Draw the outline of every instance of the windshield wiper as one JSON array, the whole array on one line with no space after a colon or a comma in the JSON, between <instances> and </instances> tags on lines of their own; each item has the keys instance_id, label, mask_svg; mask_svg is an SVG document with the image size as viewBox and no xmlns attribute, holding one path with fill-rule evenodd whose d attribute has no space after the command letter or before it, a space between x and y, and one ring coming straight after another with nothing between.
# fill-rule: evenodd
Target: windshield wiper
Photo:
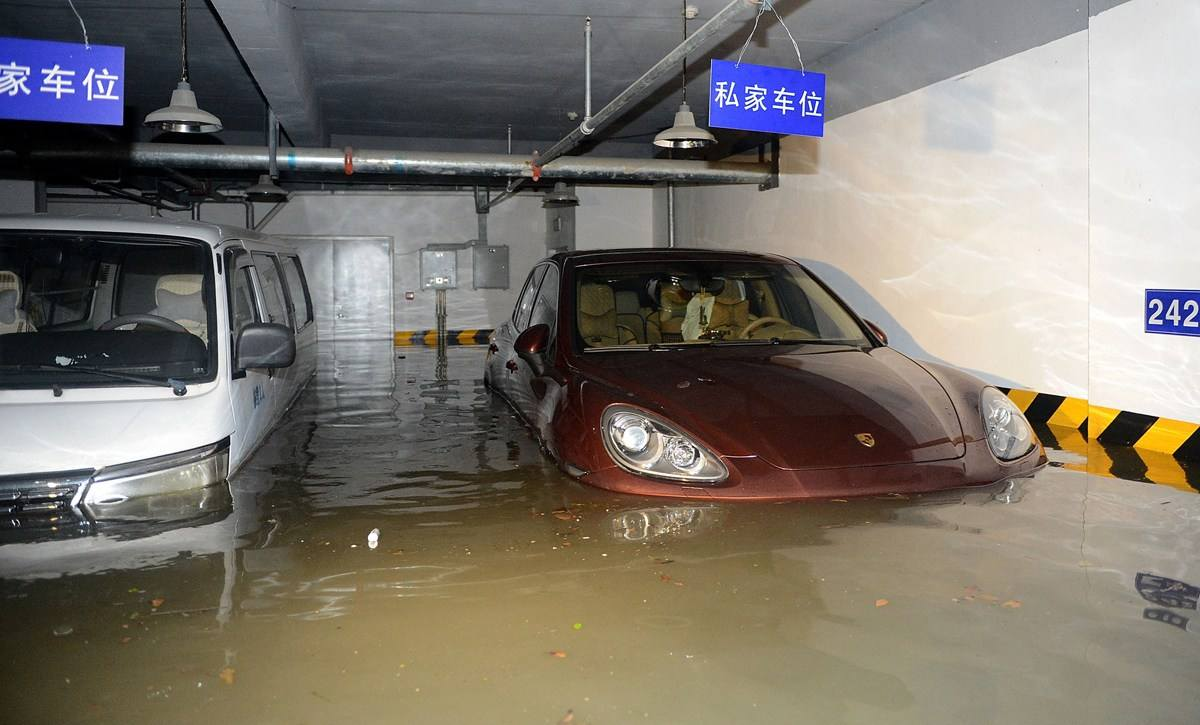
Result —
<instances>
[{"instance_id":1,"label":"windshield wiper","mask_svg":"<svg viewBox=\"0 0 1200 725\"><path fill-rule=\"evenodd\" d=\"M62 371L91 374L125 381L154 386L171 388L176 396L184 396L187 392L187 385L182 381L175 378L168 378L164 379L112 371L88 366L81 366L77 365L65 366L42 364L18 364L1 366L0 369L24 371L58 372Z\"/></svg>"}]
</instances>

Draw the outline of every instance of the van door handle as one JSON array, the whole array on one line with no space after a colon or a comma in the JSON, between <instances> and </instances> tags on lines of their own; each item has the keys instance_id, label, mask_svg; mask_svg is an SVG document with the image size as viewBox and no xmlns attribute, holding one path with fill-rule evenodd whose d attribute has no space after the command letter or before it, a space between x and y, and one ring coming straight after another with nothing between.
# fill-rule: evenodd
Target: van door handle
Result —
<instances>
[{"instance_id":1,"label":"van door handle","mask_svg":"<svg viewBox=\"0 0 1200 725\"><path fill-rule=\"evenodd\" d=\"M518 366L514 360L510 360L506 362L506 367L510 373L518 371Z\"/></svg>"}]
</instances>

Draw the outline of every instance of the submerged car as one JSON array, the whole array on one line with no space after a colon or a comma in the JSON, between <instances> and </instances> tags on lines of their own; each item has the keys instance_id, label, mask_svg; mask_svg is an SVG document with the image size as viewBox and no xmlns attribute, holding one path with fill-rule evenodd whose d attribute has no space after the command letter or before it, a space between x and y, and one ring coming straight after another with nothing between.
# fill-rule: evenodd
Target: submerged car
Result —
<instances>
[{"instance_id":1,"label":"submerged car","mask_svg":"<svg viewBox=\"0 0 1200 725\"><path fill-rule=\"evenodd\" d=\"M139 515L162 516L167 501L194 500L201 509L227 498L213 494L259 445L315 372L316 323L304 273L296 253L253 231L209 224L36 215L0 218L0 511L15 515L83 513L84 518Z\"/></svg>"},{"instance_id":2,"label":"submerged car","mask_svg":"<svg viewBox=\"0 0 1200 725\"><path fill-rule=\"evenodd\" d=\"M561 470L585 483L618 492L669 497L778 500L921 492L992 483L1028 475L1046 463L1044 450L1019 409L1001 392L973 376L945 365L916 361L887 346L883 331L859 317L809 270L786 258L729 251L645 249L562 253L538 263L528 277L512 315L491 335L483 381L517 411Z\"/></svg>"}]
</instances>

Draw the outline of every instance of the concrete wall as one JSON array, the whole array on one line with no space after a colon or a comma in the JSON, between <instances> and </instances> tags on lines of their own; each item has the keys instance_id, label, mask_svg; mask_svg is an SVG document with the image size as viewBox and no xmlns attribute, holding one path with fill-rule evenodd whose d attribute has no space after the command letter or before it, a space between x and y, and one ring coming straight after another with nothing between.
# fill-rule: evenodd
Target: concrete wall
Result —
<instances>
[{"instance_id":1,"label":"concrete wall","mask_svg":"<svg viewBox=\"0 0 1200 725\"><path fill-rule=\"evenodd\" d=\"M297 195L261 230L269 234L311 236L390 236L393 240L394 324L398 330L432 329L436 325L434 293L420 291L419 250L429 244L466 242L479 236L472 193L460 191L420 192L338 193L306 193ZM458 252L459 288L448 293L448 326L453 329L492 328L511 313L521 286L532 265L545 256L545 217L540 194L528 193L502 203L488 215L488 243L509 245L511 287L507 290L472 290L471 250ZM576 242L579 249L614 247L650 246L653 240L653 197L646 187L577 187L580 205L576 210ZM51 201L50 213L115 215L142 217L150 215L150 208L132 203ZM235 204L208 204L201 206L201 220L243 226L246 220L243 206ZM272 206L256 204L256 216L261 219ZM162 213L165 218L187 220L187 213ZM407 290L416 293L413 301L403 299Z\"/></svg>"},{"instance_id":2,"label":"concrete wall","mask_svg":"<svg viewBox=\"0 0 1200 725\"><path fill-rule=\"evenodd\" d=\"M745 189L689 189L679 192L682 243L778 252L806 260L858 309L887 329L898 348L917 357L941 359L976 372L997 383L1092 399L1093 404L1194 421L1200 419L1200 340L1142 333L1142 291L1155 287L1200 288L1200 247L1193 242L1200 223L1200 160L1191 152L1200 111L1200 87L1188 75L1199 59L1200 6L1188 0L1107 1L1091 8L1084 2L990 3L974 0L935 0L822 63L824 70L842 75L831 89L830 108L852 109L827 124L824 140L785 138L781 188L766 193ZM986 39L965 72L925 85L935 58L948 66L968 65L972 52L962 38ZM997 46L1014 50L1000 60L989 60ZM938 22L924 25L917 16L936 12Z\"/></svg>"}]
</instances>

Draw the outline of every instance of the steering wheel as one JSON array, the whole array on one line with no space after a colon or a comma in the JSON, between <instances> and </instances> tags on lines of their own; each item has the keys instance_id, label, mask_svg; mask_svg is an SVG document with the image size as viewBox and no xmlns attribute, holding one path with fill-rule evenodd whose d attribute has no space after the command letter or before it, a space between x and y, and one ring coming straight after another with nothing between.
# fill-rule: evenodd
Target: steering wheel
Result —
<instances>
[{"instance_id":1,"label":"steering wheel","mask_svg":"<svg viewBox=\"0 0 1200 725\"><path fill-rule=\"evenodd\" d=\"M637 333L631 328L627 326L622 324L617 325L618 333L620 330L624 330L628 332L634 343L637 343L638 339ZM622 345L630 343L625 343L620 341L620 335L618 335L618 344Z\"/></svg>"},{"instance_id":2,"label":"steering wheel","mask_svg":"<svg viewBox=\"0 0 1200 725\"><path fill-rule=\"evenodd\" d=\"M768 324L781 324L793 326L789 321L778 317L766 316L761 317L747 325L741 332L739 337L746 338L752 332Z\"/></svg>"},{"instance_id":3,"label":"steering wheel","mask_svg":"<svg viewBox=\"0 0 1200 725\"><path fill-rule=\"evenodd\" d=\"M187 333L186 329L178 323L168 318L151 314L129 314L115 317L99 325L96 329L100 331L111 330L122 326L131 324L146 325L159 328L170 332Z\"/></svg>"}]
</instances>

